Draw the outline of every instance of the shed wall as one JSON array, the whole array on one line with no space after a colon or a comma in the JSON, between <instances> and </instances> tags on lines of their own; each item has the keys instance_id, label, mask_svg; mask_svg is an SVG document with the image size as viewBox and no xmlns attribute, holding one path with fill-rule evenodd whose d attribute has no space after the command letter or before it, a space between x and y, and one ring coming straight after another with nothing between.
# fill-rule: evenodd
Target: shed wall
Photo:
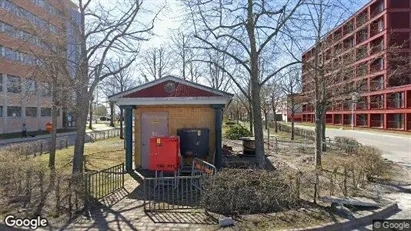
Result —
<instances>
[{"instance_id":1,"label":"shed wall","mask_svg":"<svg viewBox=\"0 0 411 231\"><path fill-rule=\"evenodd\" d=\"M177 133L177 129L184 128L206 128L210 129L209 138L210 141L209 146L210 150L210 154L207 160L213 164L213 160L215 149L215 110L210 107L210 105L178 105L174 106L170 105L164 106L138 106L134 113L135 118L135 122L134 126L135 130L134 138L135 144L134 160L136 168L141 166L141 118L142 112L168 112L169 135L174 137Z\"/></svg>"}]
</instances>

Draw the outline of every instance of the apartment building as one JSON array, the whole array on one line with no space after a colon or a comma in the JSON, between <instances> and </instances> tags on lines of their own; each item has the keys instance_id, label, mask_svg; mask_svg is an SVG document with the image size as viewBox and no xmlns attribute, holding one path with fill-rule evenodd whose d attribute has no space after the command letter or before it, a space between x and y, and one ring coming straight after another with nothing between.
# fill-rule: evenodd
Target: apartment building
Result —
<instances>
[{"instance_id":1,"label":"apartment building","mask_svg":"<svg viewBox=\"0 0 411 231\"><path fill-rule=\"evenodd\" d=\"M20 132L22 128L22 123L26 124L28 131L45 130L45 124L51 121L51 95L50 84L43 80L45 79L35 73L41 62L34 52L43 52L49 48L38 35L30 33L34 27L36 31L45 31L52 35L59 33L66 33L65 39L67 56L69 60L73 60L77 55L73 36L74 31L72 27L72 23L65 22L63 15L68 15L67 12L75 16L77 7L73 3L68 0L0 0L0 134L9 133ZM66 115L59 108L57 128L61 128Z\"/></svg>"},{"instance_id":2,"label":"apartment building","mask_svg":"<svg viewBox=\"0 0 411 231\"><path fill-rule=\"evenodd\" d=\"M411 0L372 0L343 23L328 33L324 39L329 45L326 49L321 51L322 62L333 64L340 61L335 58L340 55L344 57L354 57L354 61L344 64L346 70L351 70L351 74L340 79L335 79L333 84L327 84L327 89L334 87L339 87L342 83L354 86L357 97L353 98L348 93L345 100L335 101L328 108L326 115L326 123L336 125L411 131L411 71L406 64L411 62L410 50L411 24ZM312 70L303 64L302 79L303 90L301 94L306 95L313 91L309 84L312 80ZM314 107L309 103L303 103L302 122L315 122ZM302 56L303 61L310 62L314 59L315 50L319 46L308 49Z\"/></svg>"}]
</instances>

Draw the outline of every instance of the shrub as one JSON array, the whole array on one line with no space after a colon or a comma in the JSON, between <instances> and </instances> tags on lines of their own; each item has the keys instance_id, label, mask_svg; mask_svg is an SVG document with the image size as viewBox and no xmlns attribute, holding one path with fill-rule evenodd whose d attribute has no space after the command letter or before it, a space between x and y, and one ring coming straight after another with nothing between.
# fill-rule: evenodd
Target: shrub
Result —
<instances>
[{"instance_id":1,"label":"shrub","mask_svg":"<svg viewBox=\"0 0 411 231\"><path fill-rule=\"evenodd\" d=\"M265 213L282 211L293 207L297 201L297 194L292 189L290 183L287 184L287 180L277 172L269 172L265 170L257 170L225 169L212 177L205 181L205 186L201 200L202 204L207 210L221 214L227 215L234 214L244 214Z\"/></svg>"},{"instance_id":2,"label":"shrub","mask_svg":"<svg viewBox=\"0 0 411 231\"><path fill-rule=\"evenodd\" d=\"M242 137L245 137L252 136L251 132L245 128L240 125L237 125L230 127L225 134L228 139L232 140L236 140Z\"/></svg>"},{"instance_id":3,"label":"shrub","mask_svg":"<svg viewBox=\"0 0 411 231\"><path fill-rule=\"evenodd\" d=\"M226 124L225 125L231 126L236 125L236 122L234 121L228 121L224 123Z\"/></svg>"},{"instance_id":4,"label":"shrub","mask_svg":"<svg viewBox=\"0 0 411 231\"><path fill-rule=\"evenodd\" d=\"M388 170L388 166L385 162L383 157L382 156L382 152L380 149L370 146L362 146L358 148L358 151L356 157L356 162L358 166L358 168L364 172L366 178L370 181L373 177L377 176L381 176L385 174Z\"/></svg>"},{"instance_id":5,"label":"shrub","mask_svg":"<svg viewBox=\"0 0 411 231\"><path fill-rule=\"evenodd\" d=\"M340 136L335 137L336 146L342 149L347 153L356 153L360 145L360 144L356 139L348 137Z\"/></svg>"}]
</instances>

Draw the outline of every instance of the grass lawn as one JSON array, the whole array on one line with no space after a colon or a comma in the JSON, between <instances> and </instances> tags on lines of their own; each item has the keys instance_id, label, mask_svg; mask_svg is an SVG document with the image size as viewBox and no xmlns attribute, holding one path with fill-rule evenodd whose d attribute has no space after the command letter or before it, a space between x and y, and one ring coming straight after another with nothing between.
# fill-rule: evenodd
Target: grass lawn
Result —
<instances>
[{"instance_id":1,"label":"grass lawn","mask_svg":"<svg viewBox=\"0 0 411 231\"><path fill-rule=\"evenodd\" d=\"M124 141L117 138L113 138L109 139L85 144L84 157L85 155L85 165L87 170L100 170L104 169L123 163L125 160ZM61 171L65 173L70 173L72 168L72 161L74 150L74 146L69 147L69 148L56 151L56 169ZM42 155L37 157L46 167L49 159L49 155Z\"/></svg>"}]
</instances>

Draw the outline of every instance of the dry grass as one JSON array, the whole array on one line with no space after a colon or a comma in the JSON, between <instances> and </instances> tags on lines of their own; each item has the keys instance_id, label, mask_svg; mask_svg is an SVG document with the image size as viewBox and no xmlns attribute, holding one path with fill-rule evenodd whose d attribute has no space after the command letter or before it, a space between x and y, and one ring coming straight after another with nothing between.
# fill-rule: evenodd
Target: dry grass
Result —
<instances>
[{"instance_id":1,"label":"dry grass","mask_svg":"<svg viewBox=\"0 0 411 231\"><path fill-rule=\"evenodd\" d=\"M330 208L306 203L307 204L302 204L300 210L291 210L279 213L267 214L256 215L242 216L240 220L235 227L229 228L232 230L265 230L269 231L274 230L282 230L292 228L305 228L323 224L332 222L341 221L343 218L333 212Z\"/></svg>"},{"instance_id":2,"label":"dry grass","mask_svg":"<svg viewBox=\"0 0 411 231\"><path fill-rule=\"evenodd\" d=\"M84 152L86 163L86 169L91 170L100 170L114 166L123 163L125 159L124 142L118 138L112 138L110 139L85 144L85 148ZM62 172L69 173L71 172L72 165L72 161L74 150L74 145L66 149L56 151L56 169ZM49 158L48 154L36 157L47 166Z\"/></svg>"},{"instance_id":3,"label":"dry grass","mask_svg":"<svg viewBox=\"0 0 411 231\"><path fill-rule=\"evenodd\" d=\"M0 204L0 218L9 213L18 214L25 216L36 214L42 214L48 217L54 217L56 209L55 205L56 195L60 195L62 201L69 192L68 183L71 178L72 162L74 147L70 147L62 150L57 150L56 155L56 170L57 178L62 179L60 183L52 183L50 171L48 168L49 155L43 154L35 157L31 156L20 155L17 153L8 153L6 152L0 153L0 171L9 177L3 179L2 190L0 190L1 197ZM123 140L115 138L104 140L86 144L84 153L86 161L86 168L89 170L101 170L123 163L125 154ZM124 175L125 181L131 178L129 175ZM56 187L60 187L59 193ZM41 200L45 201L42 205ZM14 158L8 157L14 155Z\"/></svg>"}]
</instances>

